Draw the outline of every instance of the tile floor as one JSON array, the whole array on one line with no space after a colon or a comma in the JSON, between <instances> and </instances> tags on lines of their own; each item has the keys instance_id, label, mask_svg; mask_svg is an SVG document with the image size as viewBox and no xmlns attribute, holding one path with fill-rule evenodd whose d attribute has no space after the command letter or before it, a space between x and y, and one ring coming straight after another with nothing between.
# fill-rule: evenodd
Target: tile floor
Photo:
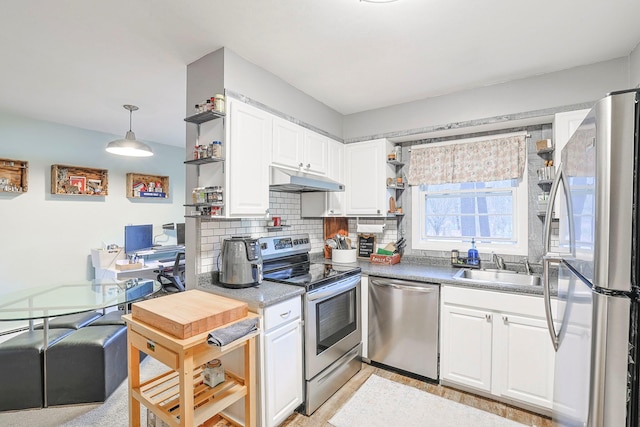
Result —
<instances>
[{"instance_id":1,"label":"tile floor","mask_svg":"<svg viewBox=\"0 0 640 427\"><path fill-rule=\"evenodd\" d=\"M551 419L485 398L462 392L449 388L420 381L400 374L363 363L363 369L357 374L310 417L305 416L297 413L293 414L282 423L280 427L331 427L328 421L350 398L355 392L372 374L426 391L476 408L500 415L528 426L543 427L552 427Z\"/></svg>"}]
</instances>

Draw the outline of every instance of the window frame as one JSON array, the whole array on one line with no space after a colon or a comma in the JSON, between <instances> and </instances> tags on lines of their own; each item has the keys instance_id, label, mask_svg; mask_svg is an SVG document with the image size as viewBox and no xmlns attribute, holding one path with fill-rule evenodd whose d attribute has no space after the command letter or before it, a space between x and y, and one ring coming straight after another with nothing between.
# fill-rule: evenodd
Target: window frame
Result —
<instances>
[{"instance_id":1,"label":"window frame","mask_svg":"<svg viewBox=\"0 0 640 427\"><path fill-rule=\"evenodd\" d=\"M513 220L514 236L516 240L515 244L501 243L488 243L480 241L475 245L480 252L495 252L500 254L511 255L528 256L528 216L529 210L527 161L525 165L522 178L518 180L518 185L513 188L514 207ZM415 250L448 251L456 249L461 251L463 257L470 245L470 241L464 238L456 239L422 239L421 234L424 221L424 197L427 192L420 189L420 186L411 186L412 220L412 238L411 247ZM439 145L465 143L462 139L440 144ZM465 193L464 189L460 194ZM475 240L479 240L478 235Z\"/></svg>"}]
</instances>

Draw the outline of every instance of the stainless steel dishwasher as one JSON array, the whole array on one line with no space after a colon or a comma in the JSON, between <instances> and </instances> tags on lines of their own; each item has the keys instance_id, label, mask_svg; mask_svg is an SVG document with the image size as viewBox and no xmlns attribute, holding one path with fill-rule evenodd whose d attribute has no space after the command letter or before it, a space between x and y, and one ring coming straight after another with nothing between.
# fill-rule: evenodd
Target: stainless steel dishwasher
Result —
<instances>
[{"instance_id":1,"label":"stainless steel dishwasher","mask_svg":"<svg viewBox=\"0 0 640 427\"><path fill-rule=\"evenodd\" d=\"M439 298L440 288L438 284L415 282L369 276L368 335L368 355L370 360L387 366L432 379L438 380Z\"/></svg>"}]
</instances>

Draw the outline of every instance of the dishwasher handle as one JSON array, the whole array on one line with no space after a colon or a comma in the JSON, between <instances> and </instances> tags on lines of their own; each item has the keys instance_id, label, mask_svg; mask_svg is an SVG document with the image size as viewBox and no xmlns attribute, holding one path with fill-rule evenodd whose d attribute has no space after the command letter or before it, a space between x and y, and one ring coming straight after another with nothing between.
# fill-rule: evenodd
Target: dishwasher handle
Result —
<instances>
[{"instance_id":1,"label":"dishwasher handle","mask_svg":"<svg viewBox=\"0 0 640 427\"><path fill-rule=\"evenodd\" d=\"M376 286L389 287L400 290L413 292L424 293L432 293L437 292L437 285L429 284L428 287L408 286L401 283L407 283L409 282L389 280L372 279L370 283Z\"/></svg>"}]
</instances>

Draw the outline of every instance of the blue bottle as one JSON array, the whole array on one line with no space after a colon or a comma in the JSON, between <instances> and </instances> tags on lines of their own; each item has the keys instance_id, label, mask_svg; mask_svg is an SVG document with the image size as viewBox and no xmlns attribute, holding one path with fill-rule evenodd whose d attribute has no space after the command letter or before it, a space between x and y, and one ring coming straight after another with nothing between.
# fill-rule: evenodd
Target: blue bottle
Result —
<instances>
[{"instance_id":1,"label":"blue bottle","mask_svg":"<svg viewBox=\"0 0 640 427\"><path fill-rule=\"evenodd\" d=\"M478 251L475 246L475 240L473 237L471 243L471 247L468 251L467 256L467 264L472 265L478 265L479 263L479 256Z\"/></svg>"}]
</instances>

